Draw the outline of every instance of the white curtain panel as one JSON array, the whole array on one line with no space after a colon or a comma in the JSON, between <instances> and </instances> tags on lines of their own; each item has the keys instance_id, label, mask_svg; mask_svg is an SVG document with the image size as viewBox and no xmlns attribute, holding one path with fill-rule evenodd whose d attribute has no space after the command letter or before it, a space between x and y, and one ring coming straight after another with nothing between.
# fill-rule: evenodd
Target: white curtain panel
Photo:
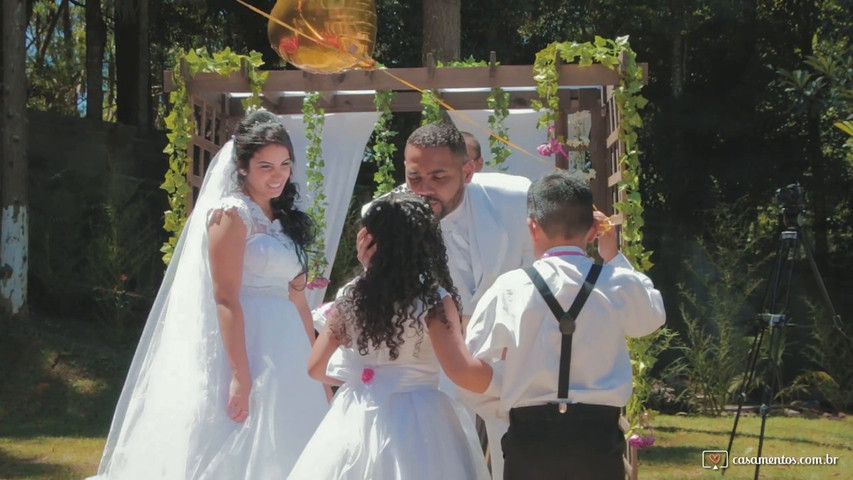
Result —
<instances>
[{"instance_id":1,"label":"white curtain panel","mask_svg":"<svg viewBox=\"0 0 853 480\"><path fill-rule=\"evenodd\" d=\"M355 113L334 113L326 114L322 140L322 148L325 165L323 172L327 205L326 210L325 250L328 266L325 276L329 278L338 247L354 185L364 154L365 148L380 114L373 112L357 112ZM300 208L305 209L313 200L309 192L306 177L306 160L307 140L301 114L280 116L291 137L296 157L294 179L298 183L301 197ZM308 305L313 309L322 302L326 289L307 290Z\"/></svg>"},{"instance_id":2,"label":"white curtain panel","mask_svg":"<svg viewBox=\"0 0 853 480\"><path fill-rule=\"evenodd\" d=\"M506 173L522 176L534 180L555 169L553 156L546 157L538 154L535 148L547 141L547 129L537 129L536 125L541 113L528 109L509 110L509 115L504 121L504 126L508 128L507 135L509 140L527 151L530 155L521 152L509 146L512 153L505 162L507 169ZM490 110L462 110L461 113L472 120L477 126L464 119L457 112L448 112L459 130L470 132L480 143L484 161L490 161L492 156L489 147L489 127L488 118L494 111ZM492 168L484 165L483 172L494 172Z\"/></svg>"}]
</instances>

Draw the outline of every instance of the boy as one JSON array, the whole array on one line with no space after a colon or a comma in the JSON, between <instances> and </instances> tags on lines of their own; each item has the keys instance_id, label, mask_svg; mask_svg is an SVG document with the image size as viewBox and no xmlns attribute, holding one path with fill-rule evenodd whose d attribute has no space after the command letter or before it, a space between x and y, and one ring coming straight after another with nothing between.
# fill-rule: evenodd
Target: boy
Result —
<instances>
[{"instance_id":1,"label":"boy","mask_svg":"<svg viewBox=\"0 0 853 480\"><path fill-rule=\"evenodd\" d=\"M528 226L537 259L529 269L517 269L500 276L479 301L467 329L466 344L474 356L492 364L496 372L487 391L480 397L467 393L478 412L509 416L510 427L502 441L504 460L504 480L535 479L624 479L624 436L618 424L621 407L626 405L632 389L631 368L624 336L639 337L652 333L666 321L662 298L646 275L636 272L617 248L615 228L601 232L599 226L606 216L593 210L591 189L582 177L558 171L533 182L528 192ZM584 253L586 245L597 238L605 266L598 266Z\"/></svg>"}]
</instances>

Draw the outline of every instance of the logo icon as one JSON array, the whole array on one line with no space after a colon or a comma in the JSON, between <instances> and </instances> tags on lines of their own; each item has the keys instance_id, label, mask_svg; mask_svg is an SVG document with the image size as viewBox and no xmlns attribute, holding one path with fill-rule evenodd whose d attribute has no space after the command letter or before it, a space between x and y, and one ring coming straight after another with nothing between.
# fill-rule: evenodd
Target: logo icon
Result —
<instances>
[{"instance_id":1,"label":"logo icon","mask_svg":"<svg viewBox=\"0 0 853 480\"><path fill-rule=\"evenodd\" d=\"M702 458L702 468L716 470L728 468L728 452L724 450L704 450Z\"/></svg>"}]
</instances>

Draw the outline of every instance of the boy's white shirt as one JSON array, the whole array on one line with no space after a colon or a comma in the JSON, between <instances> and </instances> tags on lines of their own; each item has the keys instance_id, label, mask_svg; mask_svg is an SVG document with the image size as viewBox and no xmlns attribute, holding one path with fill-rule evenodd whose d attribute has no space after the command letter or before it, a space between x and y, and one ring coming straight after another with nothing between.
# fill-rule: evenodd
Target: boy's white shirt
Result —
<instances>
[{"instance_id":1,"label":"boy's white shirt","mask_svg":"<svg viewBox=\"0 0 853 480\"><path fill-rule=\"evenodd\" d=\"M493 286L484 294L473 314L466 333L466 345L474 356L488 362L494 371L489 387L482 395L461 390L464 401L483 417L505 418L511 408L545 404L556 400L561 336L557 321L524 271L519 269L500 276ZM653 332L665 322L665 311L661 296L647 276L635 271L628 260L620 253L604 267L593 292L580 313L573 341L569 402L624 407L631 394L631 369L625 337L640 337ZM573 251L577 255L553 256L537 260L534 264L564 309L568 309L593 262L578 247L556 247L546 253ZM507 360L500 360L505 348Z\"/></svg>"}]
</instances>

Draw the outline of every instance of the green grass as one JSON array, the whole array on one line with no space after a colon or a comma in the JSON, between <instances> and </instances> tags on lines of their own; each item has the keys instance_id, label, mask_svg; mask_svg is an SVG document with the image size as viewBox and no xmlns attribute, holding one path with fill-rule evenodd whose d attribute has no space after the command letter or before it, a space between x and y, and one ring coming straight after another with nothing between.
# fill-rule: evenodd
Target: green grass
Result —
<instances>
[{"instance_id":1,"label":"green grass","mask_svg":"<svg viewBox=\"0 0 853 480\"><path fill-rule=\"evenodd\" d=\"M84 322L32 319L28 324L13 324L0 319L0 424L0 479L25 480L79 479L95 473L118 394L134 347L133 342L113 343L103 340L103 329ZM731 465L724 476L702 468L702 450L725 450L734 417L669 416L660 414L653 421L657 440L655 445L640 454L639 478L657 480L706 478L753 479L754 466ZM849 418L811 418L771 417L767 421L763 456L839 456L837 466L787 466L765 465L761 467L761 479L836 479L853 478L849 472L853 467L853 420ZM760 418L748 416L741 419L731 455L756 456Z\"/></svg>"},{"instance_id":2,"label":"green grass","mask_svg":"<svg viewBox=\"0 0 853 480\"><path fill-rule=\"evenodd\" d=\"M794 457L831 455L839 458L835 466L817 465L797 466L761 465L759 478L774 479L816 479L851 478L850 470L853 465L853 421L850 417L842 418L815 418L767 417L762 456L779 456ZM727 447L734 417L715 418L694 416L673 416L659 415L654 421L656 445L640 453L640 478L661 479L720 478L720 473L702 468L702 450L723 450ZM731 452L732 456L756 456L760 429L760 416L741 417ZM754 465L730 465L723 479L754 479Z\"/></svg>"}]
</instances>

